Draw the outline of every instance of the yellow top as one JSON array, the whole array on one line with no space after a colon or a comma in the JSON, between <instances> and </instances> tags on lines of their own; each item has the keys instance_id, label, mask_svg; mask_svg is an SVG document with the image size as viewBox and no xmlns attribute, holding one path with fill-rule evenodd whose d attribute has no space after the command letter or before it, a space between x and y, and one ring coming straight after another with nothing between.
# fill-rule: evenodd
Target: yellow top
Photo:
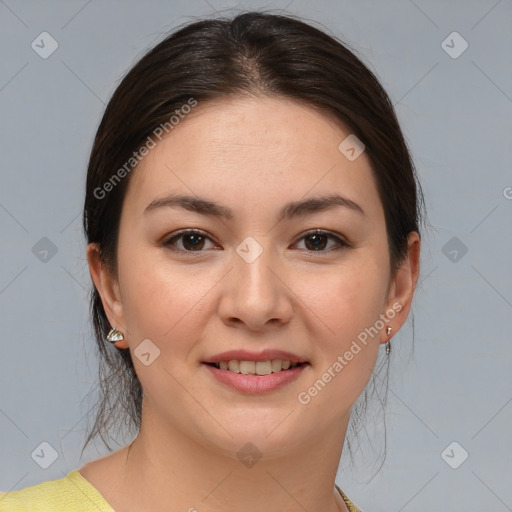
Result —
<instances>
[{"instance_id":1,"label":"yellow top","mask_svg":"<svg viewBox=\"0 0 512 512\"><path fill-rule=\"evenodd\" d=\"M45 482L20 490L8 492L0 492L0 512L115 512L95 487L86 480L77 470L73 470L64 478ZM351 512L361 512L350 501L336 484L337 489Z\"/></svg>"},{"instance_id":2,"label":"yellow top","mask_svg":"<svg viewBox=\"0 0 512 512\"><path fill-rule=\"evenodd\" d=\"M361 512L360 509L355 506L343 492L335 483L335 486L338 491L342 497L349 510L349 512ZM1 506L0 508L0 512L1 512Z\"/></svg>"},{"instance_id":3,"label":"yellow top","mask_svg":"<svg viewBox=\"0 0 512 512\"><path fill-rule=\"evenodd\" d=\"M64 478L45 482L20 490L0 493L0 512L115 512L113 508L108 504L96 488L85 479L77 470L73 470Z\"/></svg>"}]
</instances>

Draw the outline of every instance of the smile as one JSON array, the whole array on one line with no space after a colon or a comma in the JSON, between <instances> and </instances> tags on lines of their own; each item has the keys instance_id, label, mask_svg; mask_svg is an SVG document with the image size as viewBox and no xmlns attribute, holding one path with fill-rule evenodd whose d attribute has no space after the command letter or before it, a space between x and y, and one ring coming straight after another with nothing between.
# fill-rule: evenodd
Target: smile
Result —
<instances>
[{"instance_id":1,"label":"smile","mask_svg":"<svg viewBox=\"0 0 512 512\"><path fill-rule=\"evenodd\" d=\"M261 376L279 372L296 367L303 363L293 363L287 360L274 359L276 360L260 361L257 362L253 361L237 361L239 360L221 361L218 363L209 363L219 369L226 370L235 373L239 373L249 375L259 375Z\"/></svg>"},{"instance_id":2,"label":"smile","mask_svg":"<svg viewBox=\"0 0 512 512\"><path fill-rule=\"evenodd\" d=\"M277 390L294 381L311 365L307 362L297 363L292 363L286 360L250 361L243 361L231 360L229 361L221 361L217 363L203 363L203 367L207 369L212 376L220 383L230 388L243 393L254 394L269 392Z\"/></svg>"}]
</instances>

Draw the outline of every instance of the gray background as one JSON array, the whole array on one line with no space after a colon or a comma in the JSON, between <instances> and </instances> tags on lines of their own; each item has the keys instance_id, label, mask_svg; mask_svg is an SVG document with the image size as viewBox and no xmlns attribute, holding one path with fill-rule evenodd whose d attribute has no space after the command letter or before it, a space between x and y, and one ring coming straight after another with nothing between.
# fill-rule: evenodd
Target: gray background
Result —
<instances>
[{"instance_id":1,"label":"gray background","mask_svg":"<svg viewBox=\"0 0 512 512\"><path fill-rule=\"evenodd\" d=\"M96 376L96 368L87 303L89 284L80 219L85 171L90 147L105 104L123 74L145 50L175 26L196 17L260 8L283 9L319 23L351 45L377 74L393 100L424 185L431 228L424 234L422 280L414 302L415 338L413 351L411 322L394 340L387 418L388 437L386 462L372 480L383 445L381 423L377 421L371 446L362 435L355 469L342 462L336 481L364 512L393 511L416 512L428 510L512 510L512 461L511 452L512 386L510 327L512 300L512 174L511 170L512 80L512 2L508 0L455 1L399 0L395 1L289 0L272 2L207 0L186 1L30 1L0 0L1 48L0 91L2 158L0 168L0 324L1 334L0 383L0 490L7 491L58 478L107 451L99 444L79 459ZM30 45L45 30L59 43L56 51L44 60ZM455 30L470 44L465 52L453 59L441 44ZM50 443L58 458L45 470L33 452L41 453L40 442ZM463 41L453 37L444 44L452 54L461 50ZM51 449L43 445L44 457L51 457ZM470 456L460 465L463 448ZM461 445L443 452L454 441Z\"/></svg>"}]
</instances>

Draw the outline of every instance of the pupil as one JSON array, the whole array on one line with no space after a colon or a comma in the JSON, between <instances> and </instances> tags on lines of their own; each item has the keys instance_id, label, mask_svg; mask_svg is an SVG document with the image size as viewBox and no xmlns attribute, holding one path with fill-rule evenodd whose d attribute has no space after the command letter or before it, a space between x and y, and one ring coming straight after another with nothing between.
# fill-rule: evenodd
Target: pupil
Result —
<instances>
[{"instance_id":1,"label":"pupil","mask_svg":"<svg viewBox=\"0 0 512 512\"><path fill-rule=\"evenodd\" d=\"M190 234L184 237L184 246L187 248L191 248L195 249L203 247L202 246L202 241L204 244L203 237L200 235L194 234Z\"/></svg>"},{"instance_id":2,"label":"pupil","mask_svg":"<svg viewBox=\"0 0 512 512\"><path fill-rule=\"evenodd\" d=\"M307 239L306 246L308 241L313 241L312 245L313 249L324 248L325 246L325 235L324 235L314 234L316 235L312 235L308 236Z\"/></svg>"}]
</instances>

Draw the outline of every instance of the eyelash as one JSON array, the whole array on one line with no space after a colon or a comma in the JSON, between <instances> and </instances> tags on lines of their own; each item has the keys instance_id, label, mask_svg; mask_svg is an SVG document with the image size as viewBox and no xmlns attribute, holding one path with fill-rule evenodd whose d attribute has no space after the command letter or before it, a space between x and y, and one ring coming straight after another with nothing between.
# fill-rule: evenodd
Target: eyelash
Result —
<instances>
[{"instance_id":1,"label":"eyelash","mask_svg":"<svg viewBox=\"0 0 512 512\"><path fill-rule=\"evenodd\" d=\"M319 229L314 229L303 234L298 240L298 242L310 236L317 235L323 235L336 241L337 246L326 249L322 249L317 251L313 250L303 249L309 253L328 253L352 246L348 242L330 232ZM181 238L188 235L193 235L193 234L201 236L213 242L210 237L200 230L192 229L188 229L179 232L163 242L163 246L176 252L187 253L198 253L207 252L204 250L192 251L184 249L178 248L175 246L175 242Z\"/></svg>"}]
</instances>

